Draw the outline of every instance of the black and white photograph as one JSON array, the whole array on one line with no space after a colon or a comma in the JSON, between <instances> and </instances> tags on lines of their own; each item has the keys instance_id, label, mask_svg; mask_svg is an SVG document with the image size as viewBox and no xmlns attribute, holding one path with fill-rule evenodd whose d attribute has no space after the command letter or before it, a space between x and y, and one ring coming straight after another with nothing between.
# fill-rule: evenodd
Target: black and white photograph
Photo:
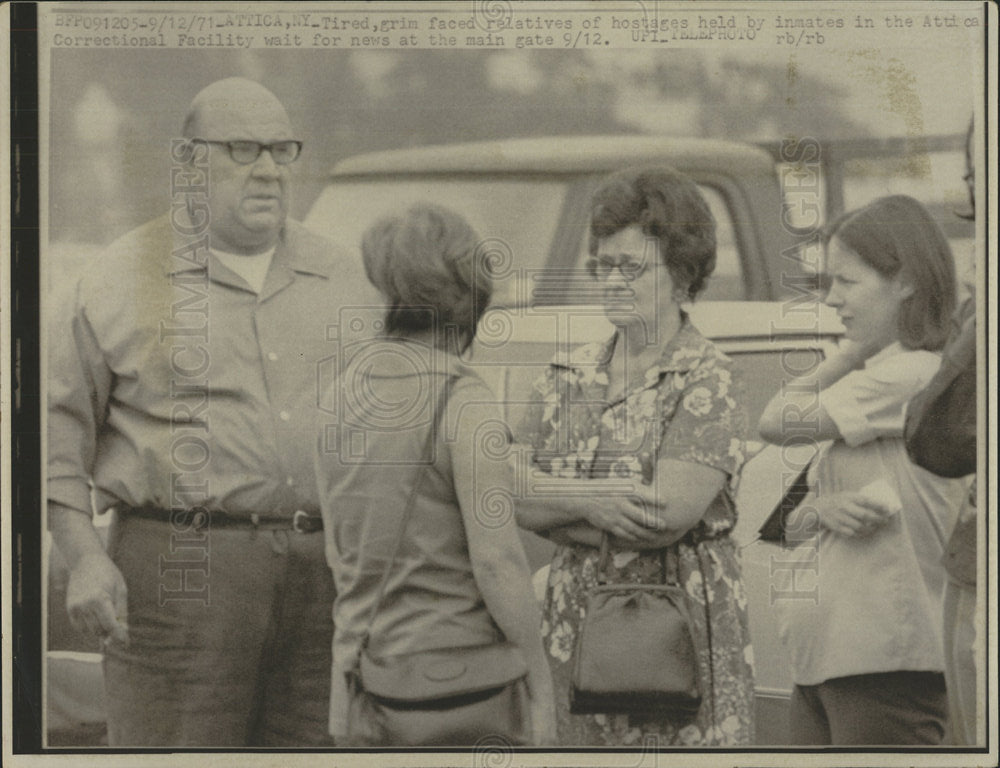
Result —
<instances>
[{"instance_id":1,"label":"black and white photograph","mask_svg":"<svg viewBox=\"0 0 1000 768\"><path fill-rule=\"evenodd\" d=\"M12 765L194 765L490 766L995 765L997 760L995 419L997 6L982 2L730 2L448 0L375 2L13 2L3 9L11 46L3 369L4 761Z\"/></svg>"}]
</instances>

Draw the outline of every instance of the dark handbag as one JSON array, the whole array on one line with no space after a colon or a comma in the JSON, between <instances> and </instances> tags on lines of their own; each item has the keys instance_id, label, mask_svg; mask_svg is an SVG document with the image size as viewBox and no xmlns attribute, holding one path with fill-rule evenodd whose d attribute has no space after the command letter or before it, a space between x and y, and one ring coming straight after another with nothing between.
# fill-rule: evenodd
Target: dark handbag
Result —
<instances>
[{"instance_id":1,"label":"dark handbag","mask_svg":"<svg viewBox=\"0 0 1000 768\"><path fill-rule=\"evenodd\" d=\"M958 334L946 343L940 368L925 388L911 399L906 414L904 437L908 455L915 464L942 477L956 478L976 472L977 452L977 373L975 307L973 301L962 308L967 314Z\"/></svg>"},{"instance_id":2,"label":"dark handbag","mask_svg":"<svg viewBox=\"0 0 1000 768\"><path fill-rule=\"evenodd\" d=\"M352 700L348 716L348 739L357 743L378 743L394 745L473 745L485 737L492 736L514 744L527 742L528 711L526 691L527 665L519 649L507 641L480 646L438 649L376 658L369 650L370 630L384 595L389 574L399 551L415 497L431 459L431 449L452 382L450 377L442 390L417 476L406 502L392 556L388 559L362 641L359 660L349 676Z\"/></svg>"},{"instance_id":3,"label":"dark handbag","mask_svg":"<svg viewBox=\"0 0 1000 768\"><path fill-rule=\"evenodd\" d=\"M586 597L585 614L578 634L570 693L570 711L574 714L618 713L637 714L661 714L683 717L693 716L700 706L701 696L686 594L676 583L676 551L668 547L663 553L664 584L607 583L604 576L608 555L608 536L604 534L598 568L598 585L590 589ZM667 584L668 570L672 570L674 584Z\"/></svg>"},{"instance_id":4,"label":"dark handbag","mask_svg":"<svg viewBox=\"0 0 1000 768\"><path fill-rule=\"evenodd\" d=\"M489 736L515 744L527 742L526 664L518 649L508 642L481 646L432 650L376 659L364 652L361 657L354 694L366 697L365 708L379 735L378 740L395 745L431 745L452 746L473 745Z\"/></svg>"}]
</instances>

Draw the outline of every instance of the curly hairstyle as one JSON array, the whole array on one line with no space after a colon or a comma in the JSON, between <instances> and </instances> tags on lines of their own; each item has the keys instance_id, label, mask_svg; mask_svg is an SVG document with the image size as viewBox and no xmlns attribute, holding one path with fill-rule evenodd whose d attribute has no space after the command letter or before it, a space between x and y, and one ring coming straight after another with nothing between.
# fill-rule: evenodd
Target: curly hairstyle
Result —
<instances>
[{"instance_id":1,"label":"curly hairstyle","mask_svg":"<svg viewBox=\"0 0 1000 768\"><path fill-rule=\"evenodd\" d=\"M659 253L676 287L683 290L691 301L702 291L716 264L716 223L707 203L692 179L668 167L637 167L616 172L602 181L592 198L589 248L591 255L596 254L598 240L633 225L639 225L645 235L655 238L659 244Z\"/></svg>"},{"instance_id":2,"label":"curly hairstyle","mask_svg":"<svg viewBox=\"0 0 1000 768\"><path fill-rule=\"evenodd\" d=\"M478 323L492 296L492 282L480 237L462 216L446 208L430 204L415 204L402 215L394 215L379 220L368 229L362 239L362 252L365 270L370 281L388 301L385 329L388 334L401 335L427 331L435 332L438 343L443 343L450 329L458 332L459 351L464 351L472 342Z\"/></svg>"},{"instance_id":3,"label":"curly hairstyle","mask_svg":"<svg viewBox=\"0 0 1000 768\"><path fill-rule=\"evenodd\" d=\"M864 207L844 214L830 224L825 233L826 243L836 237L866 264L885 278L898 275L915 290L901 305L899 317L899 336L902 344L911 349L937 350L943 347L950 329L950 319L956 305L956 280L954 259L947 239L940 227L920 202L906 195L894 195L878 199Z\"/></svg>"}]
</instances>

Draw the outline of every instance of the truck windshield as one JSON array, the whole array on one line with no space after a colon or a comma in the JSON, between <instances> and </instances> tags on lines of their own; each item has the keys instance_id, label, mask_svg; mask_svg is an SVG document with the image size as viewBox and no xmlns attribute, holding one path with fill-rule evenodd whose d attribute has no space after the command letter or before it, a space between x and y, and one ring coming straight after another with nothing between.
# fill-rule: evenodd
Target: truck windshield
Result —
<instances>
[{"instance_id":1,"label":"truck windshield","mask_svg":"<svg viewBox=\"0 0 1000 768\"><path fill-rule=\"evenodd\" d=\"M525 303L519 295L523 289L526 272L543 268L548 260L566 195L567 184L560 181L487 177L471 178L445 178L433 177L401 179L397 176L391 179L337 180L326 188L312 208L305 222L310 228L348 247L359 250L362 236L368 227L383 216L401 212L414 203L427 202L445 206L463 215L481 236L492 257L491 262L497 275L494 286L493 305L514 306Z\"/></svg>"}]
</instances>

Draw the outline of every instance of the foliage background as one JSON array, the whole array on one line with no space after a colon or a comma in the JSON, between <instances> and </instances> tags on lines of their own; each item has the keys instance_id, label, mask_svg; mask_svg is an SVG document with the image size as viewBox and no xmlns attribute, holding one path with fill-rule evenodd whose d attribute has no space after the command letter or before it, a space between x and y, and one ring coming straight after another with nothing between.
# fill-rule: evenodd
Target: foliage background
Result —
<instances>
[{"instance_id":1,"label":"foliage background","mask_svg":"<svg viewBox=\"0 0 1000 768\"><path fill-rule=\"evenodd\" d=\"M963 132L972 110L972 54L956 46L931 59L920 49L794 52L759 50L729 53L713 49L477 51L465 50L366 51L262 50L52 50L49 97L49 241L64 247L104 244L164 210L169 200L169 139L178 135L187 103L200 88L219 78L238 74L261 81L282 98L306 147L297 165L292 215L303 217L324 183L324 173L339 159L358 152L431 143L537 135L649 133L779 142L785 136L828 138L907 136Z\"/></svg>"}]
</instances>

